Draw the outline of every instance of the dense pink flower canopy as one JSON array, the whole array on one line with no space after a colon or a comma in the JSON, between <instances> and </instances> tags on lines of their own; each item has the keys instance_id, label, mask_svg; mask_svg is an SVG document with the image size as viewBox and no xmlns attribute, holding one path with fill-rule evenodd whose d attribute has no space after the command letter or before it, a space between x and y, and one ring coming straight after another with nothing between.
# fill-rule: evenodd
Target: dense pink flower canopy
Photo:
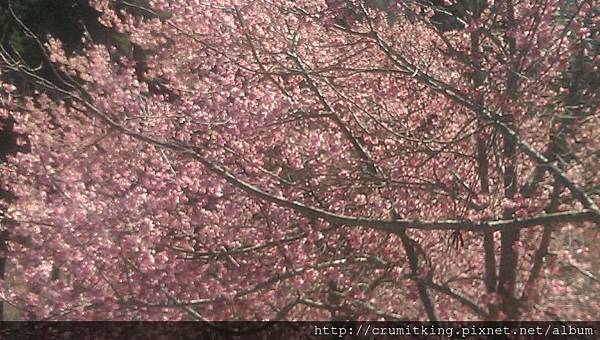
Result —
<instances>
[{"instance_id":1,"label":"dense pink flower canopy","mask_svg":"<svg viewBox=\"0 0 600 340\"><path fill-rule=\"evenodd\" d=\"M60 80L49 82L14 57L3 54L2 72L19 72L40 88L34 94L22 96L13 83L1 83L0 117L13 117L20 144L28 144L31 152L15 154L2 164L2 182L17 198L6 211L10 236L2 298L28 319L147 319L151 320L224 319L546 319L555 318L594 319L600 310L599 285L598 226L600 222L600 140L599 79L585 76L599 72L600 14L594 1L471 1L481 7L463 9L460 29L441 29L431 18L442 14L426 1L267 0L149 1L145 17L118 10L111 0L92 0L102 24L128 36L133 44L146 51L144 78L139 78L138 60L86 35L83 51L66 52L60 39L50 36L41 42ZM151 91L148 79L159 79L168 92Z\"/></svg>"}]
</instances>

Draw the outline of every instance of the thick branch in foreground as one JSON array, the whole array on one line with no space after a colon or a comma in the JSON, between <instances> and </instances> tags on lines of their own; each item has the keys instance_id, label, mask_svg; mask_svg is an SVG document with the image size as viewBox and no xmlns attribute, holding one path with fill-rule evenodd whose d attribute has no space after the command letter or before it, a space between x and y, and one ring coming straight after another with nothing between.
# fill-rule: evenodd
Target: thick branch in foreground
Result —
<instances>
[{"instance_id":1,"label":"thick branch in foreground","mask_svg":"<svg viewBox=\"0 0 600 340\"><path fill-rule=\"evenodd\" d=\"M349 226L360 226L388 232L396 232L403 229L438 230L460 230L482 232L490 232L509 229L520 229L532 227L547 223L555 223L600 221L600 215L596 210L586 209L579 211L570 211L548 214L543 214L530 218L487 221L479 222L468 220L443 220L427 221L411 219L389 220L350 216L337 214L318 208L309 206L302 203L271 194L239 178L223 166L206 158L200 148L173 141L163 140L128 129L115 121L91 103L72 93L52 86L51 89L70 96L84 105L98 117L105 121L108 125L129 136L139 141L186 154L197 160L213 173L224 179L231 185L245 192L251 196L292 210L306 217L313 218L318 218L331 223L343 224ZM44 86L49 86L48 82L43 82Z\"/></svg>"},{"instance_id":2,"label":"thick branch in foreground","mask_svg":"<svg viewBox=\"0 0 600 340\"><path fill-rule=\"evenodd\" d=\"M414 241L408 237L405 230L400 230L397 234L400 238L405 251L409 260L411 271L414 276L418 276L419 269L419 265L418 257L412 244ZM427 286L424 282L420 281L416 281L418 293L428 318L428 320L433 321L437 321L438 317L436 312L435 307L427 290Z\"/></svg>"},{"instance_id":3,"label":"thick branch in foreground","mask_svg":"<svg viewBox=\"0 0 600 340\"><path fill-rule=\"evenodd\" d=\"M570 211L539 215L534 217L521 219L517 218L513 219L478 222L467 220L454 220L426 221L409 219L393 220L394 221L349 216L336 214L319 208L309 206L299 202L286 199L266 192L238 178L222 166L203 157L197 148L183 146L167 142L155 141L143 135L143 139L152 141L155 145L161 145L191 155L214 173L225 179L229 183L235 187L253 196L282 207L288 208L307 217L323 219L328 222L342 224L350 226L361 226L388 232L395 232L407 228L425 230L457 230L480 231L496 231L510 229L514 230L532 227L546 223L584 222L598 219L595 211L587 209L580 211ZM139 136L137 133L132 133Z\"/></svg>"}]
</instances>

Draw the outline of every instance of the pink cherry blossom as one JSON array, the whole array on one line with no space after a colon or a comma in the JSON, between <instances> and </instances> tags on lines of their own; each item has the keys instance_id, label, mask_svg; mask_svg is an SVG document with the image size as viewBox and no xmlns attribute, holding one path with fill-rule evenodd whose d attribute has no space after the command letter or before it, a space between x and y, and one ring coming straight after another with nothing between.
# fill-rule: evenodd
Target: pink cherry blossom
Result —
<instances>
[{"instance_id":1,"label":"pink cherry blossom","mask_svg":"<svg viewBox=\"0 0 600 340\"><path fill-rule=\"evenodd\" d=\"M572 6L567 0L489 2L483 11L463 15L464 28L443 30L430 19L439 10L416 1L379 6L373 2L305 0L148 1L149 16L118 10L114 1L89 1L99 14L99 23L127 37L130 44L143 52L144 60L91 37L84 38L82 50L70 50L57 36L41 40L49 61L61 79L10 61L19 56L1 54L0 129L16 134L15 151L1 156L0 175L4 189L17 197L2 202L2 228L10 233L5 256L9 259L0 296L20 311L19 318L144 320L351 319L547 320L552 309L561 319L592 320L600 310L598 283L597 226L600 220L599 106L597 41L600 30L596 11L588 5ZM463 1L444 1L440 6L456 6ZM556 17L567 12L571 21Z\"/></svg>"}]
</instances>

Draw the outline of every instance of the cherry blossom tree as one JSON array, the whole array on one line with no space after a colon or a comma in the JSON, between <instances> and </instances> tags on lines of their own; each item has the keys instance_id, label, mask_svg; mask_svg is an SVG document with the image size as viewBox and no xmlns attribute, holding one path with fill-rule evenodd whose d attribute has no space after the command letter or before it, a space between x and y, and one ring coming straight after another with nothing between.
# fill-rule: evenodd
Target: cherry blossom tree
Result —
<instances>
[{"instance_id":1,"label":"cherry blossom tree","mask_svg":"<svg viewBox=\"0 0 600 340\"><path fill-rule=\"evenodd\" d=\"M12 20L44 54L40 65L29 64L21 55L3 47L0 117L14 121L15 143L28 151L10 154L2 165L2 183L15 197L5 209L2 225L8 236L2 299L30 319L183 319L206 320L239 319L386 319L592 319L599 312L597 260L585 238L597 238L600 218L599 52L600 13L594 0L490 1L299 0L123 1L89 0L101 25L129 39L118 47L85 30L78 49L72 49L56 36L39 36L9 7Z\"/></svg>"}]
</instances>

